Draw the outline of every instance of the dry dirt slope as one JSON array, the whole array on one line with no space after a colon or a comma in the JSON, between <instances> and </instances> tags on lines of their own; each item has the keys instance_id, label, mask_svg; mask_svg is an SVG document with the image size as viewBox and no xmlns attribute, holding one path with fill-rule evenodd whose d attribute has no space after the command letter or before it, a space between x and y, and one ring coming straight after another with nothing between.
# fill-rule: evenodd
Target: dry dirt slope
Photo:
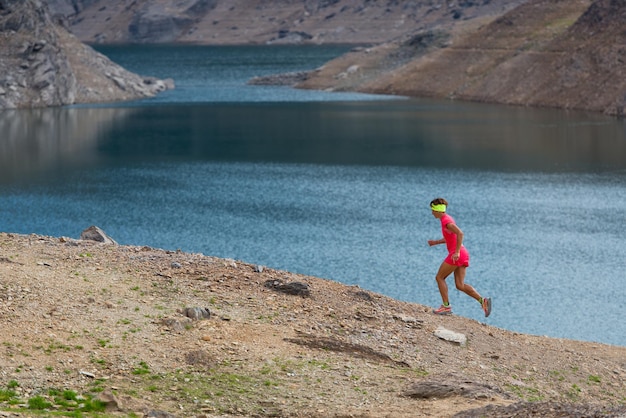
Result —
<instances>
[{"instance_id":1,"label":"dry dirt slope","mask_svg":"<svg viewBox=\"0 0 626 418\"><path fill-rule=\"evenodd\" d=\"M0 367L0 416L52 415L52 411L87 410L107 406L106 416L214 417L227 416L322 417L533 416L626 416L626 348L518 334L457 316L435 317L427 307L398 301L354 287L330 281L207 256L142 247L107 245L91 241L0 233L0 319L3 328ZM438 327L462 333L469 339L463 347L433 335ZM300 296L280 291L281 285L299 283ZM207 311L211 312L210 318L194 318Z\"/></svg>"},{"instance_id":2,"label":"dry dirt slope","mask_svg":"<svg viewBox=\"0 0 626 418\"><path fill-rule=\"evenodd\" d=\"M626 82L624 60L626 53L626 33L623 28L626 17L626 2L622 0L530 0L495 19L478 27L457 25L455 30L447 34L435 30L425 31L400 42L392 42L348 54L328 63L313 73L300 87L318 89L355 90L364 92L403 95L417 97L433 97L528 106L538 106L585 110L623 116L626 102Z\"/></svg>"}]
</instances>

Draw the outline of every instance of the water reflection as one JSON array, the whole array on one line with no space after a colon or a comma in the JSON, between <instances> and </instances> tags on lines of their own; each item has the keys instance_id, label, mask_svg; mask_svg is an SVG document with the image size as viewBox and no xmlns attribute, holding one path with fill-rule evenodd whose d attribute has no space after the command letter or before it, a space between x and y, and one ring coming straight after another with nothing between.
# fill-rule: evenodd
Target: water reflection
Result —
<instances>
[{"instance_id":1,"label":"water reflection","mask_svg":"<svg viewBox=\"0 0 626 418\"><path fill-rule=\"evenodd\" d=\"M482 105L416 101L379 101L375 102L320 103L260 103L149 107L138 109L132 118L128 118L100 144L99 151L109 157L166 159L171 157L217 161L239 161L358 165L431 166L452 168L511 171L574 171L623 170L626 166L626 144L623 122L602 116L567 112Z\"/></svg>"},{"instance_id":2,"label":"water reflection","mask_svg":"<svg viewBox=\"0 0 626 418\"><path fill-rule=\"evenodd\" d=\"M429 166L434 167L506 171L587 171L624 170L626 166L626 141L624 122L599 115L578 114L558 111L422 101L381 101L375 102L321 103L287 103L205 104L184 106L63 108L0 111L0 173L5 183L91 165L103 164L112 159L119 161L143 159L156 160L185 159L189 160L270 162L351 165Z\"/></svg>"},{"instance_id":3,"label":"water reflection","mask_svg":"<svg viewBox=\"0 0 626 418\"><path fill-rule=\"evenodd\" d=\"M7 184L22 181L51 172L67 170L73 167L90 165L98 161L96 150L99 138L106 135L116 123L130 115L135 110L120 108L47 108L45 109L19 110L8 110L0 112L0 180Z\"/></svg>"},{"instance_id":4,"label":"water reflection","mask_svg":"<svg viewBox=\"0 0 626 418\"><path fill-rule=\"evenodd\" d=\"M439 164L454 166L492 170L538 171L565 171L626 169L626 129L623 121L601 115L550 109L540 109L460 103L455 106L436 106L413 115L424 127L424 133Z\"/></svg>"}]
</instances>

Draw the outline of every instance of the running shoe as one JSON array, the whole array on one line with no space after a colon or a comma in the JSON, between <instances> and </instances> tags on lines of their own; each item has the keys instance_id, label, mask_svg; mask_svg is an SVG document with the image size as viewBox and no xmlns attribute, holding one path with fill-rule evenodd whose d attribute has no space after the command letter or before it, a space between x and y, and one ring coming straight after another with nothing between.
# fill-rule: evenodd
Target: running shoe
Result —
<instances>
[{"instance_id":1,"label":"running shoe","mask_svg":"<svg viewBox=\"0 0 626 418\"><path fill-rule=\"evenodd\" d=\"M447 306L441 305L438 309L434 309L433 312L434 314L443 315L447 315L452 314L451 306Z\"/></svg>"},{"instance_id":2,"label":"running shoe","mask_svg":"<svg viewBox=\"0 0 626 418\"><path fill-rule=\"evenodd\" d=\"M483 310L485 314L485 317L488 317L490 315L492 306L491 299L492 298L483 298L482 307Z\"/></svg>"}]
</instances>

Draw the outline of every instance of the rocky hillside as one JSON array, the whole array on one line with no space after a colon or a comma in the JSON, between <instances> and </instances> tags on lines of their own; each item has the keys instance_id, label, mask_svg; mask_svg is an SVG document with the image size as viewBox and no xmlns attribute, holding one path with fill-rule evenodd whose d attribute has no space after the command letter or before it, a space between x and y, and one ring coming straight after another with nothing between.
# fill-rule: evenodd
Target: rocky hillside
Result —
<instances>
[{"instance_id":1,"label":"rocky hillside","mask_svg":"<svg viewBox=\"0 0 626 418\"><path fill-rule=\"evenodd\" d=\"M444 317L432 314L429 307L399 301L353 286L237 261L139 246L119 246L95 228L89 228L78 239L0 233L0 321L2 325L0 368L0 417L42 416L200 418L253 417L359 418L476 417L624 417L626 413L626 347L519 334L455 315ZM493 315L498 315L499 305L495 301Z\"/></svg>"},{"instance_id":2,"label":"rocky hillside","mask_svg":"<svg viewBox=\"0 0 626 418\"><path fill-rule=\"evenodd\" d=\"M79 0L50 0L54 8L81 40L92 43L125 42L183 42L207 44L292 43L348 43L373 45L345 55L326 65L297 86L304 88L346 90L423 97L447 98L528 106L540 106L587 110L621 116L626 102L626 78L624 74L626 35L622 26L626 18L626 0L453 0L391 1L307 0L302 2L286 0L267 1L257 0L141 0L131 1Z\"/></svg>"},{"instance_id":3,"label":"rocky hillside","mask_svg":"<svg viewBox=\"0 0 626 418\"><path fill-rule=\"evenodd\" d=\"M0 95L0 108L21 108L55 106L77 103L119 101L151 96L171 86L171 83L151 78L142 77L125 70L81 42L64 28L51 19L46 3L39 0L1 0L0 5Z\"/></svg>"},{"instance_id":4,"label":"rocky hillside","mask_svg":"<svg viewBox=\"0 0 626 418\"><path fill-rule=\"evenodd\" d=\"M136 43L177 42L208 44L325 43L380 43L414 31L438 25L459 22L485 15L498 15L520 3L524 0L423 0L419 1L325 0L307 0L303 1L283 0L139 0L132 1L90 0L50 0L58 14L64 16L71 26L71 30L84 42L95 43Z\"/></svg>"},{"instance_id":5,"label":"rocky hillside","mask_svg":"<svg viewBox=\"0 0 626 418\"><path fill-rule=\"evenodd\" d=\"M544 106L588 110L621 116L626 102L626 32L622 29L626 18L626 1L606 0L530 0L513 10L476 29L447 32L432 30L374 48L363 49L337 59L311 75L300 87L321 89L354 90L366 92L445 98L530 106Z\"/></svg>"}]
</instances>

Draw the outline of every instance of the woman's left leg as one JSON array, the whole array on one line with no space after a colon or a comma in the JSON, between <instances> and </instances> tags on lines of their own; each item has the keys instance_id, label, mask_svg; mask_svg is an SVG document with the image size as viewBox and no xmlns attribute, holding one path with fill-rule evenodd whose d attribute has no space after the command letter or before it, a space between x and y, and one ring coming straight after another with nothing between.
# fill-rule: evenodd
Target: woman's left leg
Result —
<instances>
[{"instance_id":1,"label":"woman's left leg","mask_svg":"<svg viewBox=\"0 0 626 418\"><path fill-rule=\"evenodd\" d=\"M445 305L449 305L448 291L448 287L445 280L452 272L455 272L455 278L456 274L457 266L449 264L444 261L441 265L436 275L436 279L442 300Z\"/></svg>"}]
</instances>

